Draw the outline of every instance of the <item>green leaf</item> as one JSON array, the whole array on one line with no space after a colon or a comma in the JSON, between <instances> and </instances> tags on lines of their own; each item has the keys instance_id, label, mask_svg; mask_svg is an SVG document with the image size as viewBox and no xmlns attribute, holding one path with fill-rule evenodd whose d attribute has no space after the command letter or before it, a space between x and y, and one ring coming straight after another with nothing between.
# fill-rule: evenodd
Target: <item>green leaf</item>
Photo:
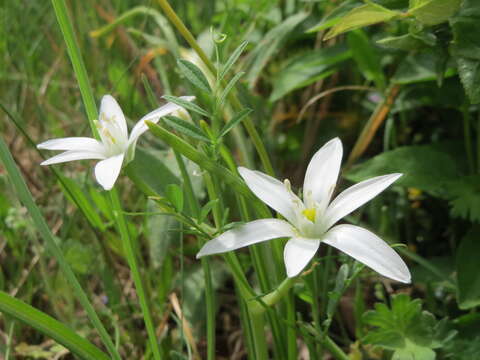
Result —
<instances>
[{"instance_id":1,"label":"green leaf","mask_svg":"<svg viewBox=\"0 0 480 360\"><path fill-rule=\"evenodd\" d=\"M460 7L462 0L414 0L410 2L410 8L408 12L413 15L414 15L417 20L426 25L436 25L446 21L458 11Z\"/></svg>"},{"instance_id":2,"label":"green leaf","mask_svg":"<svg viewBox=\"0 0 480 360\"><path fill-rule=\"evenodd\" d=\"M222 67L222 68L219 75L219 81L221 81L225 76L238 59L247 45L248 45L248 41L244 41L237 47Z\"/></svg>"},{"instance_id":3,"label":"green leaf","mask_svg":"<svg viewBox=\"0 0 480 360\"><path fill-rule=\"evenodd\" d=\"M217 203L220 200L218 199L212 199L203 206L201 210L199 218L199 222L202 223L206 218L213 208Z\"/></svg>"},{"instance_id":4,"label":"green leaf","mask_svg":"<svg viewBox=\"0 0 480 360\"><path fill-rule=\"evenodd\" d=\"M480 223L480 175L474 175L470 176L465 176L457 178L447 183L445 189L445 197L450 201L452 217L460 217L471 222L475 222Z\"/></svg>"},{"instance_id":5,"label":"green leaf","mask_svg":"<svg viewBox=\"0 0 480 360\"><path fill-rule=\"evenodd\" d=\"M165 193L166 197L175 208L177 212L181 213L183 209L184 201L183 192L181 188L176 184L171 184L167 185Z\"/></svg>"},{"instance_id":6,"label":"green leaf","mask_svg":"<svg viewBox=\"0 0 480 360\"><path fill-rule=\"evenodd\" d=\"M265 34L264 38L262 40L254 49L250 54L253 60L246 77L248 82L252 89L259 75L265 66L279 49L281 45L286 38L308 15L307 13L301 12L288 18Z\"/></svg>"},{"instance_id":7,"label":"green leaf","mask_svg":"<svg viewBox=\"0 0 480 360\"><path fill-rule=\"evenodd\" d=\"M220 97L219 103L218 106L221 107L222 107L228 95L232 89L239 80L245 73L244 72L240 72L236 74L235 75L228 83L225 87Z\"/></svg>"},{"instance_id":8,"label":"green leaf","mask_svg":"<svg viewBox=\"0 0 480 360\"><path fill-rule=\"evenodd\" d=\"M204 110L197 105L189 101L184 100L178 97L173 96L169 95L164 95L163 98L168 101L176 104L180 106L204 116L208 117L210 116L208 112Z\"/></svg>"},{"instance_id":9,"label":"green leaf","mask_svg":"<svg viewBox=\"0 0 480 360\"><path fill-rule=\"evenodd\" d=\"M84 338L78 335L71 329L48 315L13 297L5 293L0 291L0 311L5 314L34 328L40 332L51 338L68 349L74 354L82 359L101 360L107 360L111 358L108 356Z\"/></svg>"},{"instance_id":10,"label":"green leaf","mask_svg":"<svg viewBox=\"0 0 480 360\"><path fill-rule=\"evenodd\" d=\"M422 82L438 80L439 77L447 78L456 74L455 68L447 68L442 75L438 70L445 68L438 65L445 62L445 57L447 54L442 55L435 51L431 50L426 50L421 52L411 54L402 61L392 79L392 82L399 84L410 84Z\"/></svg>"},{"instance_id":11,"label":"green leaf","mask_svg":"<svg viewBox=\"0 0 480 360\"><path fill-rule=\"evenodd\" d=\"M341 4L328 14L318 23L306 31L308 33L316 32L324 30L329 28L333 26L339 22L347 13L361 5L361 3L357 1L345 1L341 3Z\"/></svg>"},{"instance_id":12,"label":"green leaf","mask_svg":"<svg viewBox=\"0 0 480 360\"><path fill-rule=\"evenodd\" d=\"M210 93L211 89L207 79L201 70L194 64L186 60L182 59L177 59L177 63L182 74L194 85L198 88L202 90Z\"/></svg>"},{"instance_id":13,"label":"green leaf","mask_svg":"<svg viewBox=\"0 0 480 360\"><path fill-rule=\"evenodd\" d=\"M478 60L461 57L456 58L458 70L461 81L464 87L465 91L470 99L471 103L476 104L480 103L480 61Z\"/></svg>"},{"instance_id":14,"label":"green leaf","mask_svg":"<svg viewBox=\"0 0 480 360\"><path fill-rule=\"evenodd\" d=\"M476 307L480 305L480 276L478 276L478 262L480 251L480 243L478 235L480 232L480 226L477 225L472 227L465 237L463 238L457 251L456 264L458 288L458 299L457 299L460 309L466 310Z\"/></svg>"},{"instance_id":15,"label":"green leaf","mask_svg":"<svg viewBox=\"0 0 480 360\"><path fill-rule=\"evenodd\" d=\"M210 140L207 136L202 129L180 118L175 116L168 115L163 118L163 121L168 125L178 131L190 137L206 142L210 142Z\"/></svg>"},{"instance_id":16,"label":"green leaf","mask_svg":"<svg viewBox=\"0 0 480 360\"><path fill-rule=\"evenodd\" d=\"M242 110L235 114L229 122L224 126L220 132L219 137L220 139L224 136L239 123L254 110L250 109L242 109Z\"/></svg>"},{"instance_id":17,"label":"green leaf","mask_svg":"<svg viewBox=\"0 0 480 360\"><path fill-rule=\"evenodd\" d=\"M342 17L339 22L335 24L325 36L323 40L327 40L345 32L382 22L385 22L393 19L402 14L398 12L390 10L384 7L369 1L368 3L352 10Z\"/></svg>"},{"instance_id":18,"label":"green leaf","mask_svg":"<svg viewBox=\"0 0 480 360\"><path fill-rule=\"evenodd\" d=\"M377 88L382 90L385 86L385 79L382 68L379 55L376 48L372 44L364 31L360 30L353 31L348 34L347 41L349 47L352 53L353 57L364 77L370 81L374 81Z\"/></svg>"},{"instance_id":19,"label":"green leaf","mask_svg":"<svg viewBox=\"0 0 480 360\"><path fill-rule=\"evenodd\" d=\"M471 102L475 104L480 103L480 40L478 34L478 25L480 22L480 6L477 0L464 0L458 14L454 17L450 19L450 23L452 30L454 39L450 48L450 52L455 59L457 64L459 75L465 90Z\"/></svg>"},{"instance_id":20,"label":"green leaf","mask_svg":"<svg viewBox=\"0 0 480 360\"><path fill-rule=\"evenodd\" d=\"M334 71L335 66L351 57L351 52L343 45L338 45L331 47L313 51L296 56L291 60L287 64L283 69L279 70L273 83L273 90L269 100L274 102L292 91L309 85L314 82L331 75Z\"/></svg>"},{"instance_id":21,"label":"green leaf","mask_svg":"<svg viewBox=\"0 0 480 360\"><path fill-rule=\"evenodd\" d=\"M134 160L129 163L125 170L131 181L135 183L136 187L140 189L144 193L148 195L165 195L165 189L168 184L179 183L178 179L169 169L164 163L165 153L163 152L158 152L148 151L137 146Z\"/></svg>"},{"instance_id":22,"label":"green leaf","mask_svg":"<svg viewBox=\"0 0 480 360\"><path fill-rule=\"evenodd\" d=\"M384 47L389 48L407 51L410 51L420 49L424 47L425 43L410 34L406 34L404 35L391 37L387 37L377 41L377 45L378 44Z\"/></svg>"},{"instance_id":23,"label":"green leaf","mask_svg":"<svg viewBox=\"0 0 480 360\"><path fill-rule=\"evenodd\" d=\"M444 190L445 183L454 179L461 175L465 165L456 155L457 149L451 144L441 144L400 147L394 150L385 152L351 169L346 175L347 179L357 182L389 173L403 173L403 175L395 184L412 187L431 193L438 193Z\"/></svg>"}]
</instances>

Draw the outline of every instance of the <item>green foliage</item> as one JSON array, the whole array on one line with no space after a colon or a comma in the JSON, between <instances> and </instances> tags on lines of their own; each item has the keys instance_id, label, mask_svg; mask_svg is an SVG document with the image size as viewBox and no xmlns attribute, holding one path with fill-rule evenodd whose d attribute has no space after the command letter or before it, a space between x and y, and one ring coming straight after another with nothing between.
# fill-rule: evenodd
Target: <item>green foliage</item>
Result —
<instances>
[{"instance_id":1,"label":"green foliage","mask_svg":"<svg viewBox=\"0 0 480 360\"><path fill-rule=\"evenodd\" d=\"M460 7L462 0L410 0L410 6L409 13L413 14L417 20L426 25L430 26L439 24L446 21L453 15L457 12Z\"/></svg>"},{"instance_id":2,"label":"green foliage","mask_svg":"<svg viewBox=\"0 0 480 360\"><path fill-rule=\"evenodd\" d=\"M180 58L177 62L180 70L185 77L195 86L201 90L210 93L211 89L207 79L201 70L194 64L188 61Z\"/></svg>"},{"instance_id":3,"label":"green foliage","mask_svg":"<svg viewBox=\"0 0 480 360\"><path fill-rule=\"evenodd\" d=\"M374 327L363 339L364 343L372 344L390 350L394 351L392 359L401 360L432 360L436 358L434 350L445 346L456 335L456 331L450 329L447 319L437 321L433 315L427 311L423 311L420 299L411 300L409 296L405 294L400 294L392 297L391 307L389 308L386 304L380 303L375 304L375 309L364 314L363 319L364 323Z\"/></svg>"},{"instance_id":4,"label":"green foliage","mask_svg":"<svg viewBox=\"0 0 480 360\"><path fill-rule=\"evenodd\" d=\"M289 61L281 70L273 82L273 90L270 96L270 101L276 101L292 91L305 87L313 83L334 73L336 65L340 64L351 57L351 52L344 45L340 45L318 50L314 50L310 52L296 56Z\"/></svg>"},{"instance_id":5,"label":"green foliage","mask_svg":"<svg viewBox=\"0 0 480 360\"><path fill-rule=\"evenodd\" d=\"M343 16L329 31L323 39L327 40L345 32L378 23L389 21L401 15L399 12L390 10L373 2L367 2L366 4L355 8Z\"/></svg>"},{"instance_id":6,"label":"green foliage","mask_svg":"<svg viewBox=\"0 0 480 360\"><path fill-rule=\"evenodd\" d=\"M458 301L460 309L469 309L474 308L480 305L480 278L478 275L478 255L480 252L480 242L478 237L480 233L480 227L475 224L469 231L462 240L458 249L456 259L456 264L458 287Z\"/></svg>"}]
</instances>

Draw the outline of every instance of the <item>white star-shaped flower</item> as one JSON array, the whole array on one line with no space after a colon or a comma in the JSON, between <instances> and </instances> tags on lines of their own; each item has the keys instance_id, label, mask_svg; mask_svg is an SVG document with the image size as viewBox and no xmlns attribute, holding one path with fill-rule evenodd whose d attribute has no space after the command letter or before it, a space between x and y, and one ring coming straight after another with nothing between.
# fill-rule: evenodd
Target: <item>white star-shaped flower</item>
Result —
<instances>
[{"instance_id":1,"label":"white star-shaped flower","mask_svg":"<svg viewBox=\"0 0 480 360\"><path fill-rule=\"evenodd\" d=\"M303 186L303 201L293 193L288 180L283 183L261 172L239 167L239 173L253 193L261 200L282 215L287 221L276 219L261 219L246 223L224 233L206 243L197 255L197 257L226 252L275 238L289 237L284 249L284 259L288 277L297 276L305 267L316 253L322 242L338 249L386 277L409 284L411 277L406 265L397 253L385 242L377 236L364 228L347 224L333 226L336 222L379 194L401 176L401 174L391 174L377 177L358 183L345 190L330 202L340 170L343 149L341 141L336 137L323 146L312 158L307 169Z\"/></svg>"},{"instance_id":2,"label":"white star-shaped flower","mask_svg":"<svg viewBox=\"0 0 480 360\"><path fill-rule=\"evenodd\" d=\"M101 102L99 119L95 122L101 141L86 137L69 137L49 140L37 145L38 149L65 151L42 162L41 165L48 165L83 159L101 159L95 166L95 177L99 184L106 190L110 190L118 177L123 164L126 164L133 159L136 143L140 135L149 130L144 121L156 122L162 117L184 108L173 103L169 103L147 114L136 123L129 136L124 115L116 100L111 95L104 95ZM193 100L194 96L185 96L179 98L189 101Z\"/></svg>"}]
</instances>

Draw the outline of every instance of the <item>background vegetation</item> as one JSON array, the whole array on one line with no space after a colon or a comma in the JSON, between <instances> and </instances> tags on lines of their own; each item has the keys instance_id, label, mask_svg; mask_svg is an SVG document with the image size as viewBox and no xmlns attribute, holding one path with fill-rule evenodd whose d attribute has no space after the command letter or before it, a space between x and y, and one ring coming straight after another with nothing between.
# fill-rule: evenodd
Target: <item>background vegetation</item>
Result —
<instances>
[{"instance_id":1,"label":"background vegetation","mask_svg":"<svg viewBox=\"0 0 480 360\"><path fill-rule=\"evenodd\" d=\"M331 249L321 248L312 269L293 289L294 319L285 325L294 330L299 358L329 358L321 337L326 333L353 359L477 359L480 352L480 279L478 275L480 203L480 5L474 0L281 1L265 0L212 0L204 1L170 1L173 8L214 63L224 64L240 45L243 50L226 79L239 75L234 91L243 107L253 109L250 115L280 178L288 178L298 190L311 155L328 140L339 135L345 148L342 189L350 183L393 172L405 173L397 184L347 219L367 227L396 247L413 272L412 285L402 285L380 277L366 269L356 276L354 263ZM70 163L53 169L38 166L42 158L33 145L50 138L89 134L86 111L61 29L51 1L4 1L0 14L1 94L1 133L53 236L50 240L61 250L123 359L152 358L152 354L125 253L108 196L93 180L88 162ZM167 358L207 358L204 270L195 257L200 244L175 218L152 214L160 210L151 195L178 200L167 185L181 182L174 151L149 133L140 142L135 161L129 165L117 186L144 282L162 355ZM208 70L155 1L67 1L67 7L97 104L103 94L113 94L132 123L156 106L162 95L197 95L197 103L210 108L213 97L191 82L178 59L188 60L208 74ZM87 319L88 311L80 304L51 244L38 235L43 232L23 198L4 157L0 175L0 290L59 320L104 351L101 338ZM215 291L216 337L215 358L243 359L250 350L241 325L243 315L230 274L220 256L210 260L212 286ZM23 321L8 297L0 298L4 315L0 316L0 358L72 358L70 351L31 326L33 311ZM221 140L231 149L236 163L262 169L247 132L239 124ZM197 115L193 112L193 130L171 122L164 126L208 152ZM196 196L204 207L206 222L212 216L201 168L187 161ZM260 288L246 251L238 254L249 280ZM233 199L229 199L224 222L239 221ZM272 344L272 357L281 359L293 356L279 351L282 345ZM220 117L232 118L232 110L226 106Z\"/></svg>"}]
</instances>

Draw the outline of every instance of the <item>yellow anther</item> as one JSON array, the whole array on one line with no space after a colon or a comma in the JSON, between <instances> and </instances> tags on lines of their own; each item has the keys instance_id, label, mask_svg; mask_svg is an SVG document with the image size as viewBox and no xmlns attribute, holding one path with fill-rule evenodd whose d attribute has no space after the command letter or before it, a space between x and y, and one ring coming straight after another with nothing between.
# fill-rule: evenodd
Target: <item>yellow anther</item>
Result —
<instances>
[{"instance_id":1,"label":"yellow anther","mask_svg":"<svg viewBox=\"0 0 480 360\"><path fill-rule=\"evenodd\" d=\"M302 213L306 218L312 222L315 222L316 213L316 209L314 208L310 208L302 211Z\"/></svg>"}]
</instances>

